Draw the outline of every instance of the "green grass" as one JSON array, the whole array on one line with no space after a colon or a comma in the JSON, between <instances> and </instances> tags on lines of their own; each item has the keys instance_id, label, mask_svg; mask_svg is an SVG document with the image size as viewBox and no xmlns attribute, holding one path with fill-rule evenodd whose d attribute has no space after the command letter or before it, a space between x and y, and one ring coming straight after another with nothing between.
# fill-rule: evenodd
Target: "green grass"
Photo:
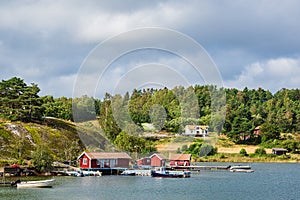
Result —
<instances>
[{"instance_id":1,"label":"green grass","mask_svg":"<svg viewBox=\"0 0 300 200\"><path fill-rule=\"evenodd\" d=\"M96 151L101 149L108 151L112 149L112 145L100 130L95 121L78 124L58 119L53 119L51 118L39 123L8 122L0 122L0 164L1 166L19 161L30 159L32 152L40 145L48 145L53 156L60 161L64 160L63 156L65 151L70 147L71 142L78 141L78 145L82 151L86 149L96 150ZM9 124L13 124L18 125L18 129L22 137L20 137L4 128ZM22 149L23 154L19 158L17 153L18 149ZM28 140L29 135L32 139L33 144Z\"/></svg>"}]
</instances>

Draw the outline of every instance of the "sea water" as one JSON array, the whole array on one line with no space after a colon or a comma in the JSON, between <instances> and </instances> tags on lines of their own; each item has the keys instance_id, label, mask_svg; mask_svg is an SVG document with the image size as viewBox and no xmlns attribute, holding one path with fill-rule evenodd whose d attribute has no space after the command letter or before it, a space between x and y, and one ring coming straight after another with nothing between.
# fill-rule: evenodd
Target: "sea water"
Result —
<instances>
[{"instance_id":1,"label":"sea water","mask_svg":"<svg viewBox=\"0 0 300 200\"><path fill-rule=\"evenodd\" d=\"M0 188L0 200L14 199L18 200L23 199L64 199L62 200L70 199L87 200L91 199L116 200L132 200L137 199L162 200L185 200L189 199L198 200L225 200L232 200L236 199L241 200L255 200L260 199L267 200L296 200L300 199L300 164L276 163L247 163L256 172L252 173L246 173L232 172L225 170L213 171L207 170L203 170L198 174L194 172L190 178L156 178L141 176L113 176L91 177L55 177L56 185L52 188L32 189ZM237 163L201 163L198 165L237 165Z\"/></svg>"}]
</instances>

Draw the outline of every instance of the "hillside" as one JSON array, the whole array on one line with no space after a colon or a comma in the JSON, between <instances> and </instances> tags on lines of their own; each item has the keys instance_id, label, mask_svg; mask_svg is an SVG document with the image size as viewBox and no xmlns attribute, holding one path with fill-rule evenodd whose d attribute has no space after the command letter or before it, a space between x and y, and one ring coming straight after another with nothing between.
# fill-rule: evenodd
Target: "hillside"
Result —
<instances>
[{"instance_id":1,"label":"hillside","mask_svg":"<svg viewBox=\"0 0 300 200\"><path fill-rule=\"evenodd\" d=\"M77 124L67 121L54 118L45 118L42 122L30 123L4 121L6 120L0 120L0 164L16 162L21 162L29 160L32 158L32 153L39 147L49 148L50 153L56 161L57 160L62 161L75 159L78 155L80 153L87 148L90 150L109 150L113 147L108 140L103 135L99 133L99 129L96 122L88 122Z\"/></svg>"}]
</instances>

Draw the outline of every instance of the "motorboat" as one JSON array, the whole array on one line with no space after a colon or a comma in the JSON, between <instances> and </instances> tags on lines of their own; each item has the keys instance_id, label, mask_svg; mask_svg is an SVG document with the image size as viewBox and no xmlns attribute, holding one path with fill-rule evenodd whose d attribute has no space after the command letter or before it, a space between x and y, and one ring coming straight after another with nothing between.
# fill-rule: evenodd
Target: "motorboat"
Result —
<instances>
[{"instance_id":1,"label":"motorboat","mask_svg":"<svg viewBox=\"0 0 300 200\"><path fill-rule=\"evenodd\" d=\"M189 171L170 171L165 169L167 168L163 167L159 167L159 168L154 169L156 170L151 170L151 175L152 177L169 178L187 178L191 176L191 172Z\"/></svg>"},{"instance_id":2,"label":"motorboat","mask_svg":"<svg viewBox=\"0 0 300 200\"><path fill-rule=\"evenodd\" d=\"M126 170L122 172L121 175L126 176L136 176L136 172L133 170Z\"/></svg>"},{"instance_id":3,"label":"motorboat","mask_svg":"<svg viewBox=\"0 0 300 200\"><path fill-rule=\"evenodd\" d=\"M48 180L32 181L21 181L19 180L15 182L16 187L19 188L50 188L54 185L55 181L55 179L48 179Z\"/></svg>"},{"instance_id":4,"label":"motorboat","mask_svg":"<svg viewBox=\"0 0 300 200\"><path fill-rule=\"evenodd\" d=\"M238 170L236 169L241 170L247 170L251 169L251 166L245 165L235 165L237 166L232 166L228 169L233 170Z\"/></svg>"}]
</instances>

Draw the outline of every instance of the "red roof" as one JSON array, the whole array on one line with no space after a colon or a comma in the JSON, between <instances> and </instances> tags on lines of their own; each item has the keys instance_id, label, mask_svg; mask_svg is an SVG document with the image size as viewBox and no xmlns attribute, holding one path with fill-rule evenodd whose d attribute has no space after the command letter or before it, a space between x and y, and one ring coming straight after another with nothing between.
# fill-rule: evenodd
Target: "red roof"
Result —
<instances>
[{"instance_id":1,"label":"red roof","mask_svg":"<svg viewBox=\"0 0 300 200\"><path fill-rule=\"evenodd\" d=\"M257 126L257 128L256 126L254 130L259 130L261 126Z\"/></svg>"},{"instance_id":2,"label":"red roof","mask_svg":"<svg viewBox=\"0 0 300 200\"><path fill-rule=\"evenodd\" d=\"M167 160L167 159L164 155L158 154L154 153L156 154L151 155L150 158L154 157L155 155L161 160Z\"/></svg>"},{"instance_id":3,"label":"red roof","mask_svg":"<svg viewBox=\"0 0 300 200\"><path fill-rule=\"evenodd\" d=\"M170 160L190 160L191 158L191 154L171 154L170 156Z\"/></svg>"},{"instance_id":4,"label":"red roof","mask_svg":"<svg viewBox=\"0 0 300 200\"><path fill-rule=\"evenodd\" d=\"M85 154L91 159L117 159L115 158L124 159L131 159L131 158L127 153L123 152L84 152L77 158L83 157L81 156Z\"/></svg>"}]
</instances>

